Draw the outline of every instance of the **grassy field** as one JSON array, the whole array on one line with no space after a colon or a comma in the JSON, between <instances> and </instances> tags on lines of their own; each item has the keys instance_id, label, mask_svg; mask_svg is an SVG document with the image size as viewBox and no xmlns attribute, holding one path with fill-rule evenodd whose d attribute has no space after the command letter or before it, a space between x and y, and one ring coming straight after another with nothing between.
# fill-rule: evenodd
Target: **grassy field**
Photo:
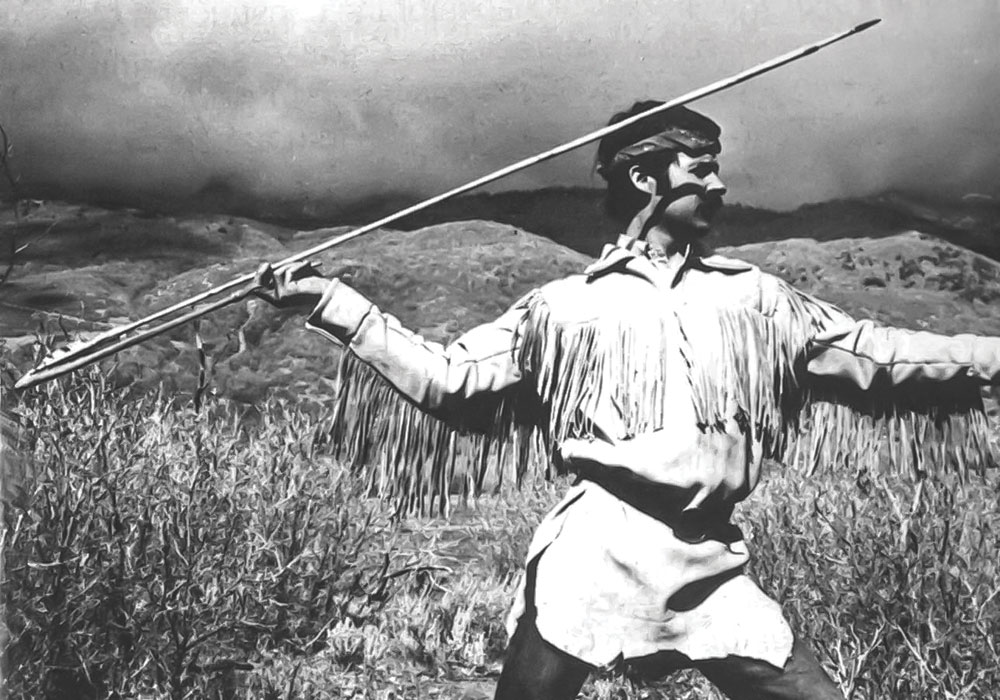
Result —
<instances>
[{"instance_id":1,"label":"grassy field","mask_svg":"<svg viewBox=\"0 0 1000 700\"><path fill-rule=\"evenodd\" d=\"M312 448L324 420L287 403L272 402L248 421L241 405L215 399L197 411L157 395L130 396L112 387L96 372L27 396L17 408L26 424L27 477L10 494L3 516L4 595L10 639L4 656L6 693L10 698L490 698L505 644L503 623L532 529L566 484L537 482L518 492L485 497L473 508L458 508L450 520L395 519L389 506L364 497L353 477ZM737 514L755 554L754 573L766 590L781 601L796 630L810 640L827 668L853 698L988 698L1000 695L1000 600L996 553L1000 548L996 474L940 475L920 483L891 476L822 473L812 477L775 471ZM715 698L698 677L686 674L651 686L608 675L588 683L585 698Z\"/></svg>"}]
</instances>

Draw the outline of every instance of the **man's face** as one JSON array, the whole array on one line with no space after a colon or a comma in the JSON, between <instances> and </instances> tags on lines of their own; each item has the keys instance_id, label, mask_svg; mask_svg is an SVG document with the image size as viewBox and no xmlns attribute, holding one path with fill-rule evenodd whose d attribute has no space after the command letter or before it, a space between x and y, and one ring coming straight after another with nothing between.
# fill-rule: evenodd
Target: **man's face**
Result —
<instances>
[{"instance_id":1,"label":"man's face","mask_svg":"<svg viewBox=\"0 0 1000 700\"><path fill-rule=\"evenodd\" d=\"M683 152L678 152L676 158L667 168L665 178L670 185L664 196L667 202L662 215L662 222L667 228L702 235L710 230L712 220L721 206L726 187L720 178L718 161L714 154L689 155Z\"/></svg>"}]
</instances>

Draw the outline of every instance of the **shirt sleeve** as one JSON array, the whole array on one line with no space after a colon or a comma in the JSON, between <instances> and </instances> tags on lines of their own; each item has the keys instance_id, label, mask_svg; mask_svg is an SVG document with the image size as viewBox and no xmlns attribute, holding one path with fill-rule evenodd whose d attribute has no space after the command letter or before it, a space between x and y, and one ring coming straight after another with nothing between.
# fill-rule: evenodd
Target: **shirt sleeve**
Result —
<instances>
[{"instance_id":1,"label":"shirt sleeve","mask_svg":"<svg viewBox=\"0 0 1000 700\"><path fill-rule=\"evenodd\" d=\"M793 337L794 381L804 391L799 416L805 419L767 456L815 470L825 465L835 467L850 465L859 470L891 467L905 473L922 473L930 467L961 470L995 463L990 422L985 420L982 392L983 385L1000 383L1000 338L965 335L950 336L881 326L871 320L855 320L839 309L799 292L791 293L791 287L779 279L779 302L775 305L782 318L775 318L775 333Z\"/></svg>"},{"instance_id":2,"label":"shirt sleeve","mask_svg":"<svg viewBox=\"0 0 1000 700\"><path fill-rule=\"evenodd\" d=\"M952 336L882 326L871 320L855 320L838 308L793 288L777 278L766 276L765 287L773 312L784 323L799 323L809 338L806 348L806 370L810 380L845 382L865 392L874 387L912 389L924 384L969 381L985 384L1000 384L1000 339L967 334Z\"/></svg>"},{"instance_id":3,"label":"shirt sleeve","mask_svg":"<svg viewBox=\"0 0 1000 700\"><path fill-rule=\"evenodd\" d=\"M967 334L952 336L880 326L869 320L843 324L819 334L813 339L808 351L808 372L812 377L842 379L865 391L876 386L909 387L927 384L970 379L983 385L1000 383L1000 339Z\"/></svg>"},{"instance_id":4,"label":"shirt sleeve","mask_svg":"<svg viewBox=\"0 0 1000 700\"><path fill-rule=\"evenodd\" d=\"M408 400L424 411L441 419L460 418L469 401L495 395L517 383L521 377L517 362L519 339L518 331L527 309L524 298L496 320L471 330L447 346L426 340L403 327L395 317L382 311L365 297L340 280L333 280L307 321L307 326L346 346L356 357L376 371Z\"/></svg>"}]
</instances>

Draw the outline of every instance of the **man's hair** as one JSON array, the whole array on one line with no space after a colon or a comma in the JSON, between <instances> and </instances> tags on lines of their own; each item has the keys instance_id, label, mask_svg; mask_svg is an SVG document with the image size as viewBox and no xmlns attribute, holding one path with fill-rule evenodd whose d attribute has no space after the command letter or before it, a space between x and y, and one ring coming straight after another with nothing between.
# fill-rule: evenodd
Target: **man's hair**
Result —
<instances>
[{"instance_id":1,"label":"man's hair","mask_svg":"<svg viewBox=\"0 0 1000 700\"><path fill-rule=\"evenodd\" d=\"M648 201L648 195L634 187L628 173L633 165L639 166L645 174L655 177L662 187L661 176L680 150L691 151L682 144L675 141L676 148L657 148L644 153L624 158L616 158L622 150L651 137L674 130L682 130L706 141L717 143L721 132L720 127L709 118L684 106L677 106L650 116L605 137L599 142L594 169L607 181L605 208L610 217L627 223ZM627 110L615 114L607 124L612 125L663 104L661 101L638 101Z\"/></svg>"}]
</instances>

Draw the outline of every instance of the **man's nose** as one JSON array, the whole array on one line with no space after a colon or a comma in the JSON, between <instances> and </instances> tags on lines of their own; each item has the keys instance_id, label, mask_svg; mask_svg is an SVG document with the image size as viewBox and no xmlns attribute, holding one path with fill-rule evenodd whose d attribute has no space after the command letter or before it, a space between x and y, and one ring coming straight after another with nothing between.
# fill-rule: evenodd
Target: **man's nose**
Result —
<instances>
[{"instance_id":1,"label":"man's nose","mask_svg":"<svg viewBox=\"0 0 1000 700\"><path fill-rule=\"evenodd\" d=\"M727 193L727 188L717 173L711 173L706 179L706 190L707 192L720 197Z\"/></svg>"}]
</instances>

